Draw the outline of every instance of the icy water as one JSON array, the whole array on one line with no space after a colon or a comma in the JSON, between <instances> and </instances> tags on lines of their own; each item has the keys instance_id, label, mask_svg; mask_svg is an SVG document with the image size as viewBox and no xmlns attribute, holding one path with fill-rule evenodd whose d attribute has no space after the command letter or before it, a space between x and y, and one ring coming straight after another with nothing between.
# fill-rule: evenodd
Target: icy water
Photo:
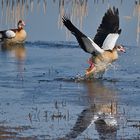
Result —
<instances>
[{"instance_id":1,"label":"icy water","mask_svg":"<svg viewBox=\"0 0 140 140\"><path fill-rule=\"evenodd\" d=\"M12 140L15 139L24 140L22 139L31 140L66 140L70 139L83 140L105 140L136 139L136 140L140 139L140 60L139 62L140 54L140 48L135 46L125 46L127 52L124 54L120 54L119 60L107 71L102 79L96 79L91 81L79 80L77 82L77 77L84 75L85 69L88 67L87 60L90 56L81 50L76 43L72 42L28 42L23 46L1 46L0 57L0 139Z\"/></svg>"}]
</instances>

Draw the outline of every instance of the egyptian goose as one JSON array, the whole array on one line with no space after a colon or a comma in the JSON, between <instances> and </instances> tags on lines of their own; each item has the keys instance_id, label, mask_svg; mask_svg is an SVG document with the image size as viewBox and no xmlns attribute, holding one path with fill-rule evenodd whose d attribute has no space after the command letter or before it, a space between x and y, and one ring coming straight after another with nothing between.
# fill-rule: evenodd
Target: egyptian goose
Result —
<instances>
[{"instance_id":1,"label":"egyptian goose","mask_svg":"<svg viewBox=\"0 0 140 140\"><path fill-rule=\"evenodd\" d=\"M6 44L11 44L20 43L24 43L25 39L26 41L26 35L27 37L26 31L24 29L25 24L23 20L19 20L18 24L17 25L17 29L12 29L1 31L0 32L0 41L1 41Z\"/></svg>"},{"instance_id":2,"label":"egyptian goose","mask_svg":"<svg viewBox=\"0 0 140 140\"><path fill-rule=\"evenodd\" d=\"M86 52L91 54L92 55L88 62L89 62L90 66L86 71L86 77L89 77L97 73L104 73L104 72L109 65L113 62L118 59L118 51L125 52L125 51L124 47L120 45L116 45L116 42L121 32L121 29L119 29L119 13L118 8L112 7L114 8L109 8L102 18L102 21L100 25L97 30L97 32L93 40L89 37L87 36L74 26L70 20L70 19L65 16L62 19L62 20L64 24L71 32L76 38L81 48Z\"/></svg>"}]
</instances>

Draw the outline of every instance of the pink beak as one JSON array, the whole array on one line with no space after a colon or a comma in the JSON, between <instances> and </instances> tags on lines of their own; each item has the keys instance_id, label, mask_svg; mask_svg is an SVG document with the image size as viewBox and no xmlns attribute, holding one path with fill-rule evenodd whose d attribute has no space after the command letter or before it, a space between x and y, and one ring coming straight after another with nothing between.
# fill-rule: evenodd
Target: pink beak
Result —
<instances>
[{"instance_id":1,"label":"pink beak","mask_svg":"<svg viewBox=\"0 0 140 140\"><path fill-rule=\"evenodd\" d=\"M26 25L24 21L22 21L22 25L25 26Z\"/></svg>"},{"instance_id":2,"label":"pink beak","mask_svg":"<svg viewBox=\"0 0 140 140\"><path fill-rule=\"evenodd\" d=\"M124 53L126 53L126 51L124 47L123 47L119 49L121 50L120 51Z\"/></svg>"}]
</instances>

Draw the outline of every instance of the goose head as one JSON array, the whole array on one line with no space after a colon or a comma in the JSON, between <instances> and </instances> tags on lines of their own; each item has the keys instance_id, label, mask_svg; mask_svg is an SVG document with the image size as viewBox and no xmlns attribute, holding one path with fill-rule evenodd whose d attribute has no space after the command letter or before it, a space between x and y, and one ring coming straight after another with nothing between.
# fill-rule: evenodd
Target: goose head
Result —
<instances>
[{"instance_id":1,"label":"goose head","mask_svg":"<svg viewBox=\"0 0 140 140\"><path fill-rule=\"evenodd\" d=\"M118 52L124 52L125 53L126 52L125 48L121 45L116 45L115 48Z\"/></svg>"},{"instance_id":2,"label":"goose head","mask_svg":"<svg viewBox=\"0 0 140 140\"><path fill-rule=\"evenodd\" d=\"M25 25L24 21L23 20L19 20L18 25L17 23L18 29L23 29Z\"/></svg>"}]
</instances>

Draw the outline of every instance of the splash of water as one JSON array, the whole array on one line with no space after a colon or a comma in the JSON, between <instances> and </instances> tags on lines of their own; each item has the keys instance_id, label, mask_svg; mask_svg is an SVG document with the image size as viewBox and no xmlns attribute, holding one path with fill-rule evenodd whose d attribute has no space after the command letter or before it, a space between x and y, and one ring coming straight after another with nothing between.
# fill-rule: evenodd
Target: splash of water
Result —
<instances>
[{"instance_id":1,"label":"splash of water","mask_svg":"<svg viewBox=\"0 0 140 140\"><path fill-rule=\"evenodd\" d=\"M103 70L101 71L93 71L90 75L86 76L88 75L83 75L79 74L75 77L75 81L77 82L88 81L92 81L98 79L103 79L103 77L106 71L110 70L108 69L113 69L115 72L119 66L119 65L108 63L110 64L106 64L104 63L99 65L98 66L98 67L102 67Z\"/></svg>"}]
</instances>

